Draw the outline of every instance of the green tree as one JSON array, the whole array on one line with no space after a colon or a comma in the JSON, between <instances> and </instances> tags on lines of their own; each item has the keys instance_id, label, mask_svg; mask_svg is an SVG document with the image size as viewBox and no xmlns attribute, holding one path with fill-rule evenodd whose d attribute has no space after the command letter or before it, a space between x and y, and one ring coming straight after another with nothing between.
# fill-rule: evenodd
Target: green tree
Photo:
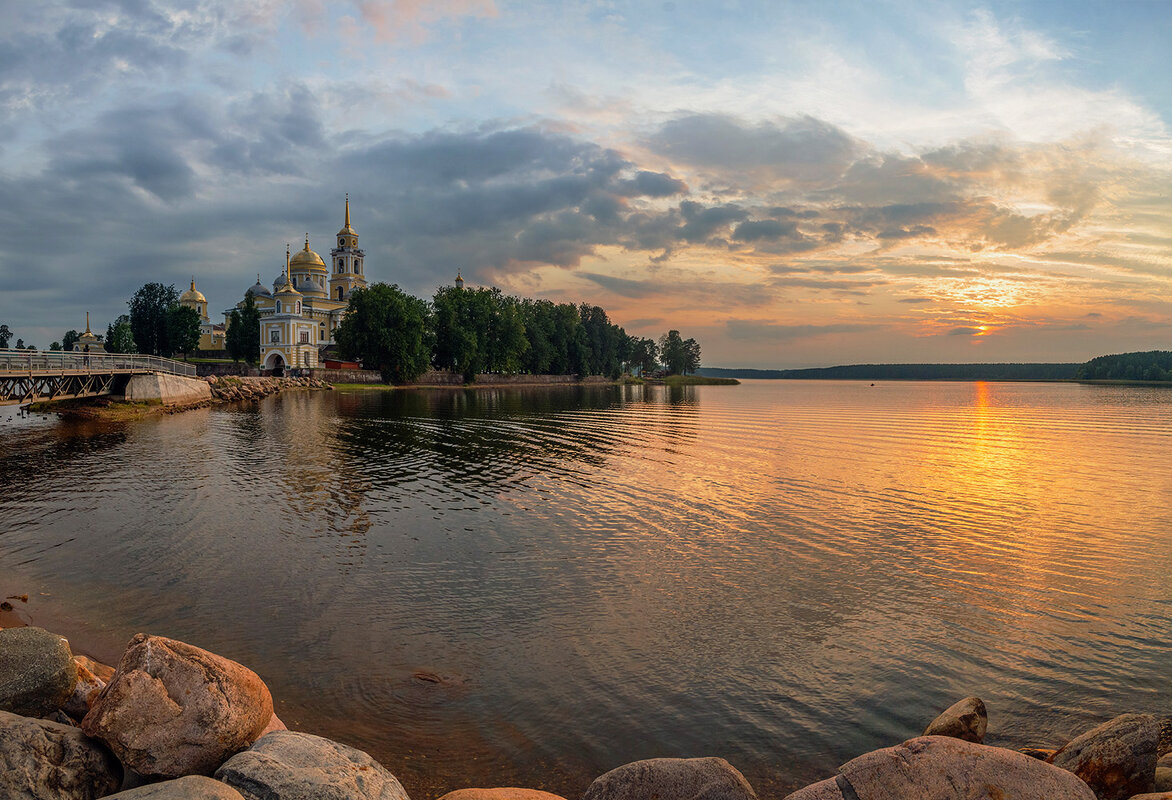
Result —
<instances>
[{"instance_id":1,"label":"green tree","mask_svg":"<svg viewBox=\"0 0 1172 800\"><path fill-rule=\"evenodd\" d=\"M15 345L15 349L20 350L25 349L24 342L22 338L18 338Z\"/></svg>"},{"instance_id":2,"label":"green tree","mask_svg":"<svg viewBox=\"0 0 1172 800\"><path fill-rule=\"evenodd\" d=\"M357 289L350 295L348 312L334 334L343 356L361 361L366 368L377 368L386 383L405 383L415 380L427 369L431 350L427 305L424 301L406 294L395 285L378 283L363 289Z\"/></svg>"},{"instance_id":3,"label":"green tree","mask_svg":"<svg viewBox=\"0 0 1172 800\"><path fill-rule=\"evenodd\" d=\"M61 343L57 341L52 341L49 347L49 351L61 351L62 349Z\"/></svg>"},{"instance_id":4,"label":"green tree","mask_svg":"<svg viewBox=\"0 0 1172 800\"><path fill-rule=\"evenodd\" d=\"M130 311L129 320L137 351L144 354L166 356L172 355L176 349L171 343L168 337L168 313L172 307L178 305L178 294L173 285L165 286L159 283L148 283L141 287L134 295L128 303Z\"/></svg>"},{"instance_id":5,"label":"green tree","mask_svg":"<svg viewBox=\"0 0 1172 800\"><path fill-rule=\"evenodd\" d=\"M683 342L684 358L683 374L693 373L698 370L701 364L701 348L694 338L689 338Z\"/></svg>"},{"instance_id":6,"label":"green tree","mask_svg":"<svg viewBox=\"0 0 1172 800\"><path fill-rule=\"evenodd\" d=\"M670 330L659 339L660 360L669 374L682 374L686 363L687 356L684 343L678 330Z\"/></svg>"},{"instance_id":7,"label":"green tree","mask_svg":"<svg viewBox=\"0 0 1172 800\"><path fill-rule=\"evenodd\" d=\"M195 308L176 304L167 311L167 339L172 352L182 352L185 360L190 353L198 348L200 337L200 314Z\"/></svg>"},{"instance_id":8,"label":"green tree","mask_svg":"<svg viewBox=\"0 0 1172 800\"><path fill-rule=\"evenodd\" d=\"M105 342L106 350L112 353L135 353L135 344L129 316L123 313L114 322L108 325Z\"/></svg>"},{"instance_id":9,"label":"green tree","mask_svg":"<svg viewBox=\"0 0 1172 800\"><path fill-rule=\"evenodd\" d=\"M252 291L246 293L242 307L233 310L229 318L225 339L225 347L234 361L244 360L253 364L259 362L260 352L260 315Z\"/></svg>"},{"instance_id":10,"label":"green tree","mask_svg":"<svg viewBox=\"0 0 1172 800\"><path fill-rule=\"evenodd\" d=\"M632 346L631 364L639 369L641 373L652 373L658 368L659 348L654 340L647 338L638 338L633 341Z\"/></svg>"},{"instance_id":11,"label":"green tree","mask_svg":"<svg viewBox=\"0 0 1172 800\"><path fill-rule=\"evenodd\" d=\"M0 324L0 348L7 348L9 341L13 335L7 324Z\"/></svg>"},{"instance_id":12,"label":"green tree","mask_svg":"<svg viewBox=\"0 0 1172 800\"><path fill-rule=\"evenodd\" d=\"M76 342L81 337L78 331L71 329L65 333L61 341L61 346L64 351L72 351Z\"/></svg>"}]
</instances>

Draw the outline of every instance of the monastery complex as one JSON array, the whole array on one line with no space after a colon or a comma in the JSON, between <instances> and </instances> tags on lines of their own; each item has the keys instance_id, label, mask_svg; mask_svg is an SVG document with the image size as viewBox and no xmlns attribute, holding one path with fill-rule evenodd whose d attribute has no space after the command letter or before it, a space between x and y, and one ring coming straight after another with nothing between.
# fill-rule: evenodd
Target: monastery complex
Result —
<instances>
[{"instance_id":1,"label":"monastery complex","mask_svg":"<svg viewBox=\"0 0 1172 800\"><path fill-rule=\"evenodd\" d=\"M347 309L351 292L367 285L364 273L364 251L358 247L358 235L351 224L348 198L346 199L344 224L336 236L336 247L331 249L329 264L310 247L307 233L303 249L291 255L287 248L285 269L270 289L258 280L245 293L251 292L260 314L260 365L262 370L279 372L289 368L319 367L321 349L334 343L334 333ZM190 289L181 296L180 304L194 308L199 314L201 321L200 350L223 350L228 322L232 311L244 307L245 299L223 312L225 324L213 324L210 318L207 300L195 287L193 278Z\"/></svg>"}]
</instances>

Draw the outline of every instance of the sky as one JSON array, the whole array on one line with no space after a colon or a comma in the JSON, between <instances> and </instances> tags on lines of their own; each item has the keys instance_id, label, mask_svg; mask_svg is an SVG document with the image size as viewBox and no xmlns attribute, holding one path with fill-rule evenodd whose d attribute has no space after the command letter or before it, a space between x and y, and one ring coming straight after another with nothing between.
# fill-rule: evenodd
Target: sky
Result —
<instances>
[{"instance_id":1,"label":"sky","mask_svg":"<svg viewBox=\"0 0 1172 800\"><path fill-rule=\"evenodd\" d=\"M672 328L700 341L707 366L778 368L881 362L1081 361L1103 353L1172 348L1172 81L1168 81L1172 2L1146 2L519 2L504 0L36 0L0 0L0 323L40 348L90 320L102 332L138 287L153 280L185 289L193 276L214 311L229 309L258 278L270 284L283 269L286 244L309 244L327 257L348 194L369 277L425 298L457 276L517 295L600 305L630 334L655 337Z\"/></svg>"}]
</instances>

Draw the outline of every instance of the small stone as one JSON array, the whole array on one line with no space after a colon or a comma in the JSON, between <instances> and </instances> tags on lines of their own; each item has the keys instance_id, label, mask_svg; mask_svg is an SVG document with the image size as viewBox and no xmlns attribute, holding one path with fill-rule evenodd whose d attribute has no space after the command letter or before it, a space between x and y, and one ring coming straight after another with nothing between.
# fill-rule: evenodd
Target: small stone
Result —
<instances>
[{"instance_id":1,"label":"small stone","mask_svg":"<svg viewBox=\"0 0 1172 800\"><path fill-rule=\"evenodd\" d=\"M115 671L114 667L104 664L84 655L75 655L74 658L80 669L83 667L105 683L109 682L113 676Z\"/></svg>"},{"instance_id":2,"label":"small stone","mask_svg":"<svg viewBox=\"0 0 1172 800\"><path fill-rule=\"evenodd\" d=\"M106 683L87 668L81 658L75 656L74 660L77 668L77 681L73 693L63 706L63 711L74 719L81 720L86 715Z\"/></svg>"},{"instance_id":3,"label":"small stone","mask_svg":"<svg viewBox=\"0 0 1172 800\"><path fill-rule=\"evenodd\" d=\"M216 771L215 777L235 789L247 800L409 800L408 795L394 775L367 754L354 748L314 735L289 731L276 731L261 738L248 750L232 757Z\"/></svg>"},{"instance_id":4,"label":"small stone","mask_svg":"<svg viewBox=\"0 0 1172 800\"><path fill-rule=\"evenodd\" d=\"M280 731L287 730L287 726L274 713L270 719L268 724L260 733L257 737L258 740L269 733L276 731Z\"/></svg>"},{"instance_id":5,"label":"small stone","mask_svg":"<svg viewBox=\"0 0 1172 800\"><path fill-rule=\"evenodd\" d=\"M632 762L605 773L594 780L584 794L582 800L657 800L661 798L675 800L757 800L756 794L742 774L722 758L709 757L686 759L659 758Z\"/></svg>"},{"instance_id":6,"label":"small stone","mask_svg":"<svg viewBox=\"0 0 1172 800\"><path fill-rule=\"evenodd\" d=\"M982 745L951 737L930 736L911 739L897 746L870 752L844 764L836 777L802 788L784 800L964 800L999 798L1018 800L1094 800L1094 793L1078 778L1066 771L1011 750Z\"/></svg>"},{"instance_id":7,"label":"small stone","mask_svg":"<svg viewBox=\"0 0 1172 800\"><path fill-rule=\"evenodd\" d=\"M984 702L979 698L974 696L958 701L943 712L926 727L923 736L936 735L947 736L981 744L987 729L987 712Z\"/></svg>"},{"instance_id":8,"label":"small stone","mask_svg":"<svg viewBox=\"0 0 1172 800\"><path fill-rule=\"evenodd\" d=\"M71 696L77 681L77 672L68 643L64 638L37 627L0 629L0 709L28 717L43 717L60 709Z\"/></svg>"},{"instance_id":9,"label":"small stone","mask_svg":"<svg viewBox=\"0 0 1172 800\"><path fill-rule=\"evenodd\" d=\"M1153 716L1139 714L1123 714L1077 737L1062 748L1050 759L1050 763L1074 773L1093 789L1099 800L1125 800L1133 795L1152 791L1156 765L1159 725Z\"/></svg>"},{"instance_id":10,"label":"small stone","mask_svg":"<svg viewBox=\"0 0 1172 800\"><path fill-rule=\"evenodd\" d=\"M133 638L108 686L103 690L82 722L84 732L106 742L125 765L143 776L168 778L210 774L227 758L252 744L273 716L271 694L257 674L235 662L183 642L139 633Z\"/></svg>"},{"instance_id":11,"label":"small stone","mask_svg":"<svg viewBox=\"0 0 1172 800\"><path fill-rule=\"evenodd\" d=\"M438 800L566 800L560 796L540 790L510 787L500 788L469 788L452 791L442 796Z\"/></svg>"},{"instance_id":12,"label":"small stone","mask_svg":"<svg viewBox=\"0 0 1172 800\"><path fill-rule=\"evenodd\" d=\"M203 776L187 776L178 779L145 785L108 796L105 800L243 800L242 796L232 788L214 779Z\"/></svg>"},{"instance_id":13,"label":"small stone","mask_svg":"<svg viewBox=\"0 0 1172 800\"><path fill-rule=\"evenodd\" d=\"M0 796L8 800L90 800L108 795L118 789L122 781L122 771L116 760L101 744L88 738L77 728L0 711Z\"/></svg>"}]
</instances>

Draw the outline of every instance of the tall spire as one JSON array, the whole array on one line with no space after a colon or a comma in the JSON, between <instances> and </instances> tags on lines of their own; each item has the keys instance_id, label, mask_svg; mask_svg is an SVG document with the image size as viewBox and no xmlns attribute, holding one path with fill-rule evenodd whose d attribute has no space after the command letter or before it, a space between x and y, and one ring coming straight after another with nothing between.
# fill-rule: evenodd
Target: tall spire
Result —
<instances>
[{"instance_id":1,"label":"tall spire","mask_svg":"<svg viewBox=\"0 0 1172 800\"><path fill-rule=\"evenodd\" d=\"M345 203L345 228L351 228L349 205L348 198L348 194L347 192Z\"/></svg>"},{"instance_id":2,"label":"tall spire","mask_svg":"<svg viewBox=\"0 0 1172 800\"><path fill-rule=\"evenodd\" d=\"M305 234L305 243L304 248L307 252L309 249L309 235L307 231Z\"/></svg>"},{"instance_id":3,"label":"tall spire","mask_svg":"<svg viewBox=\"0 0 1172 800\"><path fill-rule=\"evenodd\" d=\"M190 285L191 291L194 291L194 277L192 276Z\"/></svg>"},{"instance_id":4,"label":"tall spire","mask_svg":"<svg viewBox=\"0 0 1172 800\"><path fill-rule=\"evenodd\" d=\"M287 284L291 284L290 263L290 246L287 242L286 261L286 276Z\"/></svg>"},{"instance_id":5,"label":"tall spire","mask_svg":"<svg viewBox=\"0 0 1172 800\"><path fill-rule=\"evenodd\" d=\"M89 313L87 310L86 315L86 329L85 334L91 334L90 325Z\"/></svg>"}]
</instances>

